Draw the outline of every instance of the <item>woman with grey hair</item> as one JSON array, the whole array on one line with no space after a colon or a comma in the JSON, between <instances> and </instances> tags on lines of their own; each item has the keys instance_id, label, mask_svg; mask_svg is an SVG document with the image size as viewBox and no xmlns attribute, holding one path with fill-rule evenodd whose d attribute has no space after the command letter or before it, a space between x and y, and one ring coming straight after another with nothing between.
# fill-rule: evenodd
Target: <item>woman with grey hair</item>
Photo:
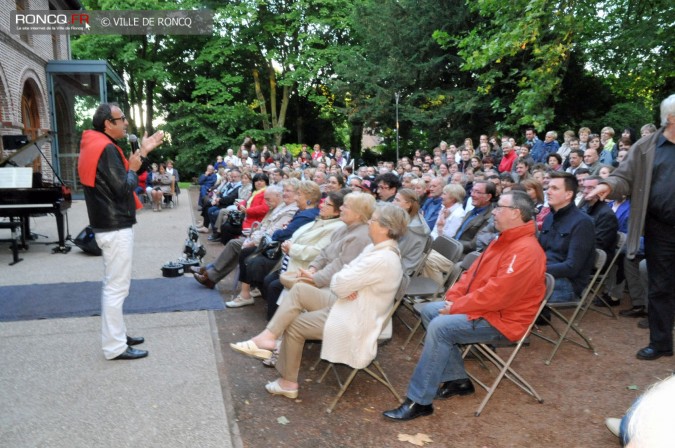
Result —
<instances>
[{"instance_id":1,"label":"woman with grey hair","mask_svg":"<svg viewBox=\"0 0 675 448\"><path fill-rule=\"evenodd\" d=\"M264 331L251 340L229 345L236 351L257 358L265 359L270 357L278 336L283 335L277 368L281 375L279 379L266 385L268 393L294 399L298 396L298 376L304 343L308 339L323 339L321 357L331 362L347 364L355 368L363 368L370 364L377 352L377 340L390 310L403 275L397 239L406 232L409 219L408 214L400 208L390 204L383 204L378 206L368 222L368 229L372 244L368 245L359 256L332 277L329 289L319 289L309 284L299 283L294 286Z\"/></svg>"},{"instance_id":2,"label":"woman with grey hair","mask_svg":"<svg viewBox=\"0 0 675 448\"><path fill-rule=\"evenodd\" d=\"M442 196L442 207L437 220L436 225L431 234L434 239L440 236L445 236L449 238L454 238L463 221L465 215L465 211L462 205L466 194L464 187L460 184L447 184L443 189ZM453 267L453 263L438 252L432 249L425 261L425 264L422 271L422 275L435 281L436 283L441 284L443 279L443 272L449 272Z\"/></svg>"}]
</instances>

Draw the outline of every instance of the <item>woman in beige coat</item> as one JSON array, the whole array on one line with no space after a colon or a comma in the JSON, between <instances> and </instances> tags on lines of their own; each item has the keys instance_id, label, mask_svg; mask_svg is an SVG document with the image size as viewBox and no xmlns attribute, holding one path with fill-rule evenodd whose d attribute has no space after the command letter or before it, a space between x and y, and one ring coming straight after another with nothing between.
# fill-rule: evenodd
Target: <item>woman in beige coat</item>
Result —
<instances>
[{"instance_id":1,"label":"woman in beige coat","mask_svg":"<svg viewBox=\"0 0 675 448\"><path fill-rule=\"evenodd\" d=\"M383 204L378 206L368 223L372 244L366 247L360 255L332 277L329 290L319 289L311 285L302 283L295 285L280 307L267 329L251 340L230 345L233 349L247 355L263 359L269 357L277 336L284 333L277 367L282 377L266 385L266 389L269 393L295 399L298 394L298 375L305 339L323 339L322 357L332 362L344 363L357 368L365 367L371 362L377 352L377 340L387 314L391 307L402 276L402 268L396 240L406 232L409 217L405 211L390 204ZM343 206L343 212L352 213L347 202Z\"/></svg>"}]
</instances>

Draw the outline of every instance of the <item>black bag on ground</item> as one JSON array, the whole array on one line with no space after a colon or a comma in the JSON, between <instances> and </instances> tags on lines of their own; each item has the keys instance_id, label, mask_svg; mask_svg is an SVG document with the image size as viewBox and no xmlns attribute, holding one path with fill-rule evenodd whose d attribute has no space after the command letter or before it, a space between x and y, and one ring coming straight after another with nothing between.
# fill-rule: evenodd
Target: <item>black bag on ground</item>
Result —
<instances>
[{"instance_id":1,"label":"black bag on ground","mask_svg":"<svg viewBox=\"0 0 675 448\"><path fill-rule=\"evenodd\" d=\"M102 251L97 244L95 238L94 233L91 226L86 226L78 235L74 240L75 245L83 251L88 254L98 256L102 255Z\"/></svg>"}]
</instances>

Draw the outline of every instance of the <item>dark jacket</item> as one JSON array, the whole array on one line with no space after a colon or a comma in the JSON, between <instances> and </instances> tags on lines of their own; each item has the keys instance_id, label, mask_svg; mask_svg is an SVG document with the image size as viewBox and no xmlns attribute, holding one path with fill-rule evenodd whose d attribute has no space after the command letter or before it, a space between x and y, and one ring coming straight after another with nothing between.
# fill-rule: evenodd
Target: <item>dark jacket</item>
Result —
<instances>
[{"instance_id":1,"label":"dark jacket","mask_svg":"<svg viewBox=\"0 0 675 448\"><path fill-rule=\"evenodd\" d=\"M576 295L580 297L589 282L595 258L595 231L592 219L576 207L573 201L568 205L557 211L552 210L550 214L545 218L539 238L540 243L546 254L547 263L547 272L557 278L566 278L572 283Z\"/></svg>"},{"instance_id":2,"label":"dark jacket","mask_svg":"<svg viewBox=\"0 0 675 448\"><path fill-rule=\"evenodd\" d=\"M238 185L226 192L224 192L218 200L217 207L224 208L234 204L238 200L239 192L241 186L240 182Z\"/></svg>"},{"instance_id":3,"label":"dark jacket","mask_svg":"<svg viewBox=\"0 0 675 448\"><path fill-rule=\"evenodd\" d=\"M80 150L80 165L87 164L96 164L96 171L95 184L91 186L83 185L85 200L90 224L95 232L104 232L133 227L136 222L136 200L134 191L138 183L138 174L143 172L147 169L149 162L145 159L142 167L138 173L127 169L128 164L121 153L115 141L107 135L101 132L93 130L83 132ZM100 150L104 146L97 161L93 158L89 158L89 154ZM86 167L80 166L80 173Z\"/></svg>"},{"instance_id":4,"label":"dark jacket","mask_svg":"<svg viewBox=\"0 0 675 448\"><path fill-rule=\"evenodd\" d=\"M609 197L616 200L624 196L630 196L631 201L630 210L631 219L628 224L627 257L632 260L638 251L646 217L651 188L653 166L656 152L655 148L660 138L663 134L664 128L660 128L655 134L642 138L632 146L626 158L608 178L600 182L607 184L613 189Z\"/></svg>"},{"instance_id":5,"label":"dark jacket","mask_svg":"<svg viewBox=\"0 0 675 448\"><path fill-rule=\"evenodd\" d=\"M471 217L474 210L467 212L460 226L461 235L457 238L463 246L463 253L465 254L477 250L477 237L478 233L483 227L487 225L490 219L494 206L491 202L482 210L463 228L466 221Z\"/></svg>"},{"instance_id":6,"label":"dark jacket","mask_svg":"<svg viewBox=\"0 0 675 448\"><path fill-rule=\"evenodd\" d=\"M590 206L587 204L582 205L582 210L588 214L593 219L595 230L595 238L596 248L602 249L607 255L606 265L610 262L614 255L616 250L616 244L618 228L618 221L616 216L609 205L605 202L601 201L597 201L594 205Z\"/></svg>"},{"instance_id":7,"label":"dark jacket","mask_svg":"<svg viewBox=\"0 0 675 448\"><path fill-rule=\"evenodd\" d=\"M282 242L288 240L296 230L305 225L316 220L319 213L319 208L314 207L303 210L298 210L286 227L275 231L272 236L272 240Z\"/></svg>"}]
</instances>

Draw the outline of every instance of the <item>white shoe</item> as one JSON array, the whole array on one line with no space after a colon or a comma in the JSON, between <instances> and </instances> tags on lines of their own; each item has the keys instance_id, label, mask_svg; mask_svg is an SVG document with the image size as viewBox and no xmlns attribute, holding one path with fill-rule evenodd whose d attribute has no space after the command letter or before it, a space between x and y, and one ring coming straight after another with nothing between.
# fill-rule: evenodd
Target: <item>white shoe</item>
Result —
<instances>
[{"instance_id":1,"label":"white shoe","mask_svg":"<svg viewBox=\"0 0 675 448\"><path fill-rule=\"evenodd\" d=\"M276 381L266 384L265 388L270 394L277 395L281 395L291 399L296 399L298 396L298 389L290 390L284 389L279 385L278 380L274 380Z\"/></svg>"},{"instance_id":2,"label":"white shoe","mask_svg":"<svg viewBox=\"0 0 675 448\"><path fill-rule=\"evenodd\" d=\"M254 298L258 298L262 296L262 295L258 288L255 288L250 290L250 297Z\"/></svg>"},{"instance_id":3,"label":"white shoe","mask_svg":"<svg viewBox=\"0 0 675 448\"><path fill-rule=\"evenodd\" d=\"M254 304L254 300L252 297L248 299L245 299L240 296L238 296L233 300L225 303L226 307L231 308L236 308Z\"/></svg>"},{"instance_id":4,"label":"white shoe","mask_svg":"<svg viewBox=\"0 0 675 448\"><path fill-rule=\"evenodd\" d=\"M605 424L607 428L611 433L617 437L620 437L620 431L621 419L617 418L606 418L605 420Z\"/></svg>"}]
</instances>

